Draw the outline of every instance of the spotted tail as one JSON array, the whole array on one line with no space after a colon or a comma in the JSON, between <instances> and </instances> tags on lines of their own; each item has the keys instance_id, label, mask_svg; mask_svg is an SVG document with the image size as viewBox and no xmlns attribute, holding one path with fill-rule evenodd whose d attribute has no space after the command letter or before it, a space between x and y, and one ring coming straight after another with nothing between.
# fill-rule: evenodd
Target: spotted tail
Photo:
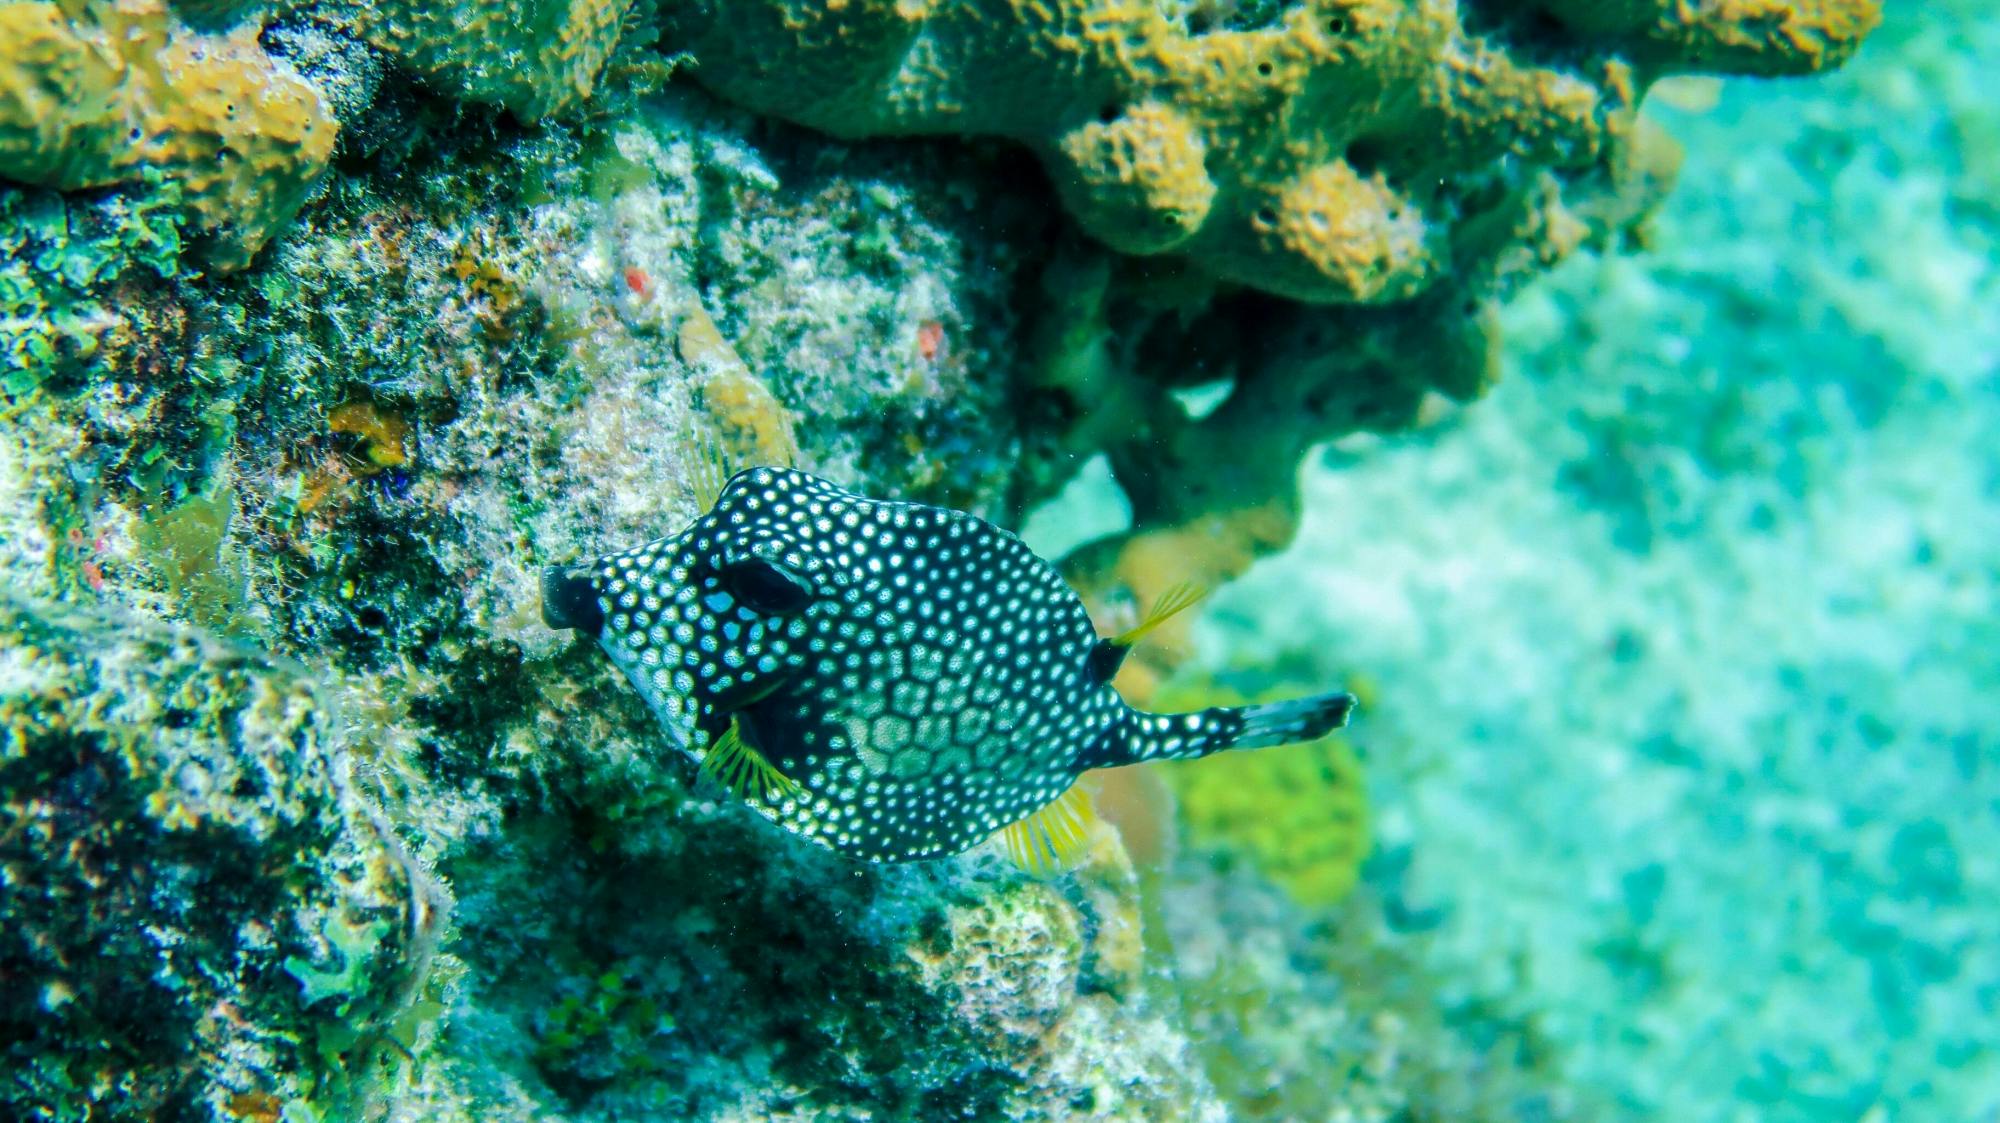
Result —
<instances>
[{"instance_id":1,"label":"spotted tail","mask_svg":"<svg viewBox=\"0 0 2000 1123\"><path fill-rule=\"evenodd\" d=\"M1345 724L1356 702L1352 694L1332 693L1277 703L1239 707L1216 707L1188 714L1155 714L1132 710L1112 741L1090 766L1103 767L1166 759L1192 759L1227 750L1260 748L1315 740Z\"/></svg>"}]
</instances>

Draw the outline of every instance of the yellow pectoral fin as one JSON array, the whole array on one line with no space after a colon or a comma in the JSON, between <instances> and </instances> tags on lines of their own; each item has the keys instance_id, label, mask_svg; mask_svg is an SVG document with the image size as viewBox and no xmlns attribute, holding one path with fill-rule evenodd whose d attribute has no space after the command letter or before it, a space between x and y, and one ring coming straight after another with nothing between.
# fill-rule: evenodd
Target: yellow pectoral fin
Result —
<instances>
[{"instance_id":1,"label":"yellow pectoral fin","mask_svg":"<svg viewBox=\"0 0 2000 1123\"><path fill-rule=\"evenodd\" d=\"M1112 638L1110 642L1121 647L1131 647L1147 634L1175 616L1198 603L1208 595L1209 589L1191 582L1184 582L1171 587L1159 596L1141 621L1133 627Z\"/></svg>"},{"instance_id":2,"label":"yellow pectoral fin","mask_svg":"<svg viewBox=\"0 0 2000 1123\"><path fill-rule=\"evenodd\" d=\"M769 762L761 753L742 738L737 724L733 719L730 727L709 749L700 762L700 771L713 778L739 799L749 800L754 795L758 803L773 804L780 799L797 796L800 791L798 784Z\"/></svg>"},{"instance_id":3,"label":"yellow pectoral fin","mask_svg":"<svg viewBox=\"0 0 2000 1123\"><path fill-rule=\"evenodd\" d=\"M1024 818L1002 829L1000 833L1010 859L1022 870L1038 876L1049 876L1070 868L1083 855L1094 814L1089 798L1080 785L1073 784L1062 795Z\"/></svg>"}]
</instances>

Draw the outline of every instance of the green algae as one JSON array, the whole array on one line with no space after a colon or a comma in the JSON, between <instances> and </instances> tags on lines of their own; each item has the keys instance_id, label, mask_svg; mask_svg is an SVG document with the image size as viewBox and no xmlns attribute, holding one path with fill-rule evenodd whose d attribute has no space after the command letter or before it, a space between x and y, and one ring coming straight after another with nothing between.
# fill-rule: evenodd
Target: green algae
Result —
<instances>
[{"instance_id":1,"label":"green algae","mask_svg":"<svg viewBox=\"0 0 2000 1123\"><path fill-rule=\"evenodd\" d=\"M1338 734L1279 753L1222 754L1205 760L1169 763L1160 772L1176 798L1176 810L1188 846L1211 848L1227 870L1239 859L1283 888L1298 904L1311 908L1338 904L1355 888L1370 847L1368 798L1363 767L1347 734ZM1303 684L1269 672L1235 667L1226 675L1185 676L1164 686L1157 703L1171 713L1212 705L1241 705L1299 695Z\"/></svg>"},{"instance_id":2,"label":"green algae","mask_svg":"<svg viewBox=\"0 0 2000 1123\"><path fill-rule=\"evenodd\" d=\"M192 497L170 508L160 504L137 524L136 543L165 579L167 596L193 621L226 634L242 634L249 627L243 617L250 572L239 554L228 545L229 530L236 513L233 491L223 487L210 495Z\"/></svg>"},{"instance_id":3,"label":"green algae","mask_svg":"<svg viewBox=\"0 0 2000 1123\"><path fill-rule=\"evenodd\" d=\"M85 375L107 371L105 335L126 328L126 314L115 309L112 293L127 277L162 280L183 275L178 187L155 180L147 191L97 193L90 198L0 184L0 369L0 401L17 404L47 384L72 385Z\"/></svg>"},{"instance_id":4,"label":"green algae","mask_svg":"<svg viewBox=\"0 0 2000 1123\"><path fill-rule=\"evenodd\" d=\"M348 785L334 722L312 683L295 669L191 631L121 614L87 612L0 599L0 632L10 639L0 700L0 854L10 889L0 910L0 969L8 979L36 981L0 989L0 1018L10 1070L21 1074L0 1092L17 1117L80 1118L90 1115L195 1114L247 1094L322 1101L345 1077L323 1057L320 1036L332 1026L313 1002L337 995L345 1026L361 1028L393 1016L425 970L448 899L375 823ZM329 984L317 993L268 986L269 977L295 966L325 973ZM129 1050L144 1041L160 1061L133 1071ZM353 930L375 934L359 942L338 936Z\"/></svg>"}]
</instances>

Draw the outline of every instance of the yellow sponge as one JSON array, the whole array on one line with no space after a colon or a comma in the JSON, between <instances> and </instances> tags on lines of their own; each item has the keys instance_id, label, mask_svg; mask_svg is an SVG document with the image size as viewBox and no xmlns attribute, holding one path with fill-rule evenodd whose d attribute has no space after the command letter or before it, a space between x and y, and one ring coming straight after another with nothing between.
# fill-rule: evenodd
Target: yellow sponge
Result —
<instances>
[{"instance_id":1,"label":"yellow sponge","mask_svg":"<svg viewBox=\"0 0 2000 1123\"><path fill-rule=\"evenodd\" d=\"M218 268L239 268L294 214L330 157L337 129L314 89L263 51L252 24L225 35L198 35L181 24L160 0L121 0L73 5L78 15L43 0L0 4L0 177L65 190L139 181L150 170L179 181L196 233L205 236L207 256Z\"/></svg>"}]
</instances>

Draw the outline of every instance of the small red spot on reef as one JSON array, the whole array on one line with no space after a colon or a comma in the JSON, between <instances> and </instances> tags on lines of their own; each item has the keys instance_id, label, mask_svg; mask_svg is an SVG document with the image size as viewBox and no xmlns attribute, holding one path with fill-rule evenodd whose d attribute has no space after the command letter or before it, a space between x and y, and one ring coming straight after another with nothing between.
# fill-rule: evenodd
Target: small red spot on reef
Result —
<instances>
[{"instance_id":1,"label":"small red spot on reef","mask_svg":"<svg viewBox=\"0 0 2000 1123\"><path fill-rule=\"evenodd\" d=\"M944 337L944 328L940 321L931 320L923 323L919 328L917 336L917 346L922 358L927 361L934 361L942 349Z\"/></svg>"},{"instance_id":2,"label":"small red spot on reef","mask_svg":"<svg viewBox=\"0 0 2000 1123\"><path fill-rule=\"evenodd\" d=\"M650 297L652 283L650 277L644 270L635 266L630 266L623 269L623 277L626 285L632 294L642 298Z\"/></svg>"}]
</instances>

